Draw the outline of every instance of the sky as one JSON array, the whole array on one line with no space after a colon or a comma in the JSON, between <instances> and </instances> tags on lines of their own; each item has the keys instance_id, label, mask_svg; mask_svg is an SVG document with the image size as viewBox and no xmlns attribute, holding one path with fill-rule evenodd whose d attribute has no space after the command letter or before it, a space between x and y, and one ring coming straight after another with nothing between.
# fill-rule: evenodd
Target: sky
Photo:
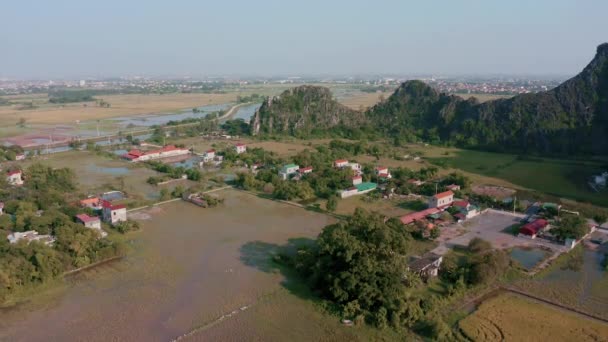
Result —
<instances>
[{"instance_id":1,"label":"sky","mask_svg":"<svg viewBox=\"0 0 608 342\"><path fill-rule=\"evenodd\" d=\"M476 75L498 74L513 75L574 75L593 58L597 45L608 40L608 0L520 0L498 1L476 0L430 0L426 1L386 0L308 0L304 1L282 0L175 0L171 1L137 0L70 1L66 0L6 1L0 6L0 78L62 78L132 76L209 76L213 75L272 76L395 74Z\"/></svg>"}]
</instances>

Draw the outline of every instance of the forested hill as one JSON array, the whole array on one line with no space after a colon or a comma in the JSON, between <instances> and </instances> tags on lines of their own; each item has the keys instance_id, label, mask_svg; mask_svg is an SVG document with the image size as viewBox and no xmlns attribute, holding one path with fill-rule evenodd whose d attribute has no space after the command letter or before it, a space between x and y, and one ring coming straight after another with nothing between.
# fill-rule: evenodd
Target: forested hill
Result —
<instances>
[{"instance_id":1,"label":"forested hill","mask_svg":"<svg viewBox=\"0 0 608 342\"><path fill-rule=\"evenodd\" d=\"M284 91L280 96L269 97L256 112L251 120L251 126L252 134L277 134L304 135L309 134L316 130L322 130L336 126L355 127L363 125L366 119L363 113L351 109L335 101L329 89L322 87L304 85Z\"/></svg>"},{"instance_id":2,"label":"forested hill","mask_svg":"<svg viewBox=\"0 0 608 342\"><path fill-rule=\"evenodd\" d=\"M377 125L385 134L402 137L407 140L420 139L435 142L448 142L462 146L519 153L578 154L585 153L608 154L608 42L598 46L596 56L582 72L559 86L547 92L519 95L512 98L490 101L480 104L474 99L467 100L438 92L420 81L409 81L404 83L385 101L372 108L367 114L371 123Z\"/></svg>"}]
</instances>

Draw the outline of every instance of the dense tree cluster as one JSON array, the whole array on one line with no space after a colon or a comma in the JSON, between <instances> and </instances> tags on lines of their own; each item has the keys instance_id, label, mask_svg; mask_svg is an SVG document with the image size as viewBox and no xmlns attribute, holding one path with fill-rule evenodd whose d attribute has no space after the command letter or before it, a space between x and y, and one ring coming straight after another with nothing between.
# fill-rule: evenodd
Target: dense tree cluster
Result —
<instances>
[{"instance_id":1,"label":"dense tree cluster","mask_svg":"<svg viewBox=\"0 0 608 342\"><path fill-rule=\"evenodd\" d=\"M99 236L98 232L73 221L74 215L81 210L67 204L66 196L76 188L74 173L69 169L54 169L36 163L26 170L27 182L25 186L2 192L0 199L5 202L4 214L0 216L0 303L17 290L41 284L59 275L68 270L88 265L94 262L124 253L124 246ZM11 245L7 239L8 233L34 230L41 235L50 235L56 239L51 247L37 241L30 242L22 241Z\"/></svg>"},{"instance_id":2,"label":"dense tree cluster","mask_svg":"<svg viewBox=\"0 0 608 342\"><path fill-rule=\"evenodd\" d=\"M479 238L475 238L470 241L468 246L466 255L462 256L454 252L450 253L445 256L440 269L440 277L451 286L451 291L456 291L471 286L491 283L504 275L510 265L510 258L503 250L494 250L489 242Z\"/></svg>"},{"instance_id":3,"label":"dense tree cluster","mask_svg":"<svg viewBox=\"0 0 608 342\"><path fill-rule=\"evenodd\" d=\"M555 235L558 240L563 241L567 239L573 239L577 240L581 238L589 232L589 227L585 219L577 215L569 215L565 216L561 216L555 228L551 229L551 233Z\"/></svg>"},{"instance_id":4,"label":"dense tree cluster","mask_svg":"<svg viewBox=\"0 0 608 342\"><path fill-rule=\"evenodd\" d=\"M408 235L404 233L402 224L396 220L389 220L385 222L385 218L380 214L367 212L359 208L348 220L325 227L313 247L299 250L294 260L294 267L308 280L311 287L321 296L338 305L345 317L368 321L379 327L410 327L423 317L423 311L420 305L420 299L412 294L411 287L419 282L418 277L408 271L406 257L408 253Z\"/></svg>"}]
</instances>

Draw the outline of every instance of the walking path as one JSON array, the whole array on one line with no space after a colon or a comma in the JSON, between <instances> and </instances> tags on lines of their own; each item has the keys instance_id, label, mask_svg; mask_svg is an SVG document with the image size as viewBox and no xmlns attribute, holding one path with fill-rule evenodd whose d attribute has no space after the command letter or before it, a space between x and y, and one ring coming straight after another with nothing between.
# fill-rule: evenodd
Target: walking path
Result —
<instances>
[{"instance_id":1,"label":"walking path","mask_svg":"<svg viewBox=\"0 0 608 342\"><path fill-rule=\"evenodd\" d=\"M183 200L180 198L175 198L168 200L159 202L144 206L128 210L127 212L133 212L153 207L158 206L160 205ZM230 188L234 188L231 186L225 186L223 187L209 190L201 193L201 194L205 194L223 190Z\"/></svg>"}]
</instances>

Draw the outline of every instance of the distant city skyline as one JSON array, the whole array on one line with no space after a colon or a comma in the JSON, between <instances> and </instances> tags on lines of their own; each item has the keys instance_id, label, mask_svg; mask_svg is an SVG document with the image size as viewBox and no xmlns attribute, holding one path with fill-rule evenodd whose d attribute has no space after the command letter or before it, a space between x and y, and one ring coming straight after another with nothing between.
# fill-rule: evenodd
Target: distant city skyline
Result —
<instances>
[{"instance_id":1,"label":"distant city skyline","mask_svg":"<svg viewBox=\"0 0 608 342\"><path fill-rule=\"evenodd\" d=\"M282 1L236 1L212 2L185 0L175 2L153 1L119 1L89 2L59 0L54 2L40 1L9 2L3 5L0 15L0 79L65 79L131 76L181 76L202 77L208 75L251 76L372 75L514 75L571 76L579 72L592 58L598 45L608 40L607 1L593 0L581 2L554 0L491 2L476 0L459 2L359 1L312 1L293 3Z\"/></svg>"}]
</instances>

